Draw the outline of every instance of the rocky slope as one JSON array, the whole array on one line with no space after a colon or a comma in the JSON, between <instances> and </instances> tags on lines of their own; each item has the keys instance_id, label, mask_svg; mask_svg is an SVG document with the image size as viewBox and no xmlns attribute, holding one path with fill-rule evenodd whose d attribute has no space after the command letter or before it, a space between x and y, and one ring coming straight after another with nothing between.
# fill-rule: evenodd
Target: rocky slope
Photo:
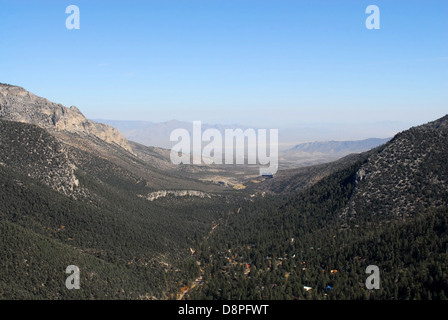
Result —
<instances>
[{"instance_id":1,"label":"rocky slope","mask_svg":"<svg viewBox=\"0 0 448 320\"><path fill-rule=\"evenodd\" d=\"M448 116L421 126L415 127L397 134L381 151L370 156L368 160L358 171L356 177L356 186L355 191L351 198L349 206L345 209L344 214L350 217L361 215L405 218L410 215L417 213L431 207L438 207L447 204L448 194L448 167L445 154L448 149Z\"/></svg>"},{"instance_id":2,"label":"rocky slope","mask_svg":"<svg viewBox=\"0 0 448 320\"><path fill-rule=\"evenodd\" d=\"M319 154L329 154L340 155L344 156L353 153L365 152L385 143L391 139L389 138L384 139L374 138L362 140L356 141L319 141L307 143L299 144L290 149L286 150L286 153L290 153L298 152L296 153Z\"/></svg>"},{"instance_id":3,"label":"rocky slope","mask_svg":"<svg viewBox=\"0 0 448 320\"><path fill-rule=\"evenodd\" d=\"M172 196L175 197L188 197L211 198L211 195L207 193L199 191L193 190L160 190L158 191L149 193L147 196L140 195L138 196L144 198L149 201L153 201L158 199Z\"/></svg>"},{"instance_id":4,"label":"rocky slope","mask_svg":"<svg viewBox=\"0 0 448 320\"><path fill-rule=\"evenodd\" d=\"M112 144L116 144L129 151L132 150L126 138L116 129L108 125L99 123L86 119L77 107L73 106L69 108L62 106L64 105L54 103L44 98L39 97L27 91L21 87L3 84L0 83L0 119L8 120L33 124L48 130L63 131L85 135L91 135L97 137L106 142Z\"/></svg>"},{"instance_id":5,"label":"rocky slope","mask_svg":"<svg viewBox=\"0 0 448 320\"><path fill-rule=\"evenodd\" d=\"M78 197L87 193L84 189L79 186L79 181L75 175L76 167L69 158L67 152L68 148L54 137L44 130L34 125L22 123L0 120L0 165L5 168L26 174L27 176L40 181L55 190L63 194Z\"/></svg>"},{"instance_id":6,"label":"rocky slope","mask_svg":"<svg viewBox=\"0 0 448 320\"><path fill-rule=\"evenodd\" d=\"M223 210L232 210L233 204L225 197L210 198L205 192L223 192L221 187L188 176L179 168L173 168L166 150L145 147L125 140L116 129L87 120L76 107L68 108L31 94L22 88L8 85L0 85L0 270L5 270L0 280L0 299L44 298L49 299L74 298L93 299L128 298L135 299L153 297L166 299L176 294L180 282L197 277L189 249L194 245L195 239L204 237ZM82 290L77 290L78 296L64 287L64 268L71 264L79 266L82 271ZM150 201L138 195L153 197L167 197L166 201Z\"/></svg>"},{"instance_id":7,"label":"rocky slope","mask_svg":"<svg viewBox=\"0 0 448 320\"><path fill-rule=\"evenodd\" d=\"M7 129L2 130L0 134L3 141L3 152L0 152L0 162L8 158L8 154L16 148L22 150L26 154L33 155L41 160L25 162L18 169L35 178L64 194L78 197L83 184L79 188L75 184L74 172L78 169L103 182L116 185L120 188L138 190L143 193L159 190L180 189L191 189L206 191L220 188L199 181L198 177L193 177L189 169L184 166L176 166L171 163L168 150L146 147L127 140L118 130L108 125L88 120L76 107L67 108L35 95L18 86L0 84L0 121L4 121L3 127L11 128L14 133ZM58 152L48 153L46 142L58 145ZM17 166L21 163L21 159L17 158L9 163ZM52 162L55 166L42 166L41 162ZM64 156L64 163L56 160ZM58 171L57 175L48 170ZM44 141L38 140L44 135ZM33 128L38 126L41 130Z\"/></svg>"}]
</instances>

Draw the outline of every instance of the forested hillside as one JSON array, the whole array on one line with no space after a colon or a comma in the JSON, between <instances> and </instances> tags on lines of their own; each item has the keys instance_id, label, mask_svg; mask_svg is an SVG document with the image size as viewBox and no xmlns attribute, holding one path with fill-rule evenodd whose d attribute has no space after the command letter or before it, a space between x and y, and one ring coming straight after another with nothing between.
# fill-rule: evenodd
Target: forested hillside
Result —
<instances>
[{"instance_id":1,"label":"forested hillside","mask_svg":"<svg viewBox=\"0 0 448 320\"><path fill-rule=\"evenodd\" d=\"M436 128L430 124L402 132L383 148L364 154L364 158L321 180L313 186L295 194L269 196L242 204L239 213L226 217L211 237L203 242L199 254L203 272L204 283L190 294L190 299L446 299L448 292L448 211L447 207L448 191L446 180L448 166L446 162L447 134L445 127L439 124ZM378 265L381 276L381 286L379 290L367 290L364 285L367 278L365 271L368 265Z\"/></svg>"},{"instance_id":2,"label":"forested hillside","mask_svg":"<svg viewBox=\"0 0 448 320\"><path fill-rule=\"evenodd\" d=\"M190 247L194 246L197 239L206 235L215 219L232 206L226 196L217 196L212 199L180 198L169 198L151 202L138 196L138 191L147 190L144 184L136 183L121 171L113 175L111 170L107 170L108 161L104 160L102 165L90 164L91 172L67 165L68 161L52 137L33 125L0 121L2 128L10 128L2 131L2 162L0 166L0 215L2 244L0 263L1 267L0 298L49 298L53 299L74 298L174 298L181 284L197 276L198 268L190 256ZM71 168L70 172L77 180L77 188L85 190L83 197L68 196L51 187L59 173L63 179L66 168ZM65 288L65 268L73 263L82 270L84 289L75 295ZM45 172L55 172L53 180L47 182ZM15 142L6 143L13 133ZM43 173L34 175L34 170Z\"/></svg>"},{"instance_id":3,"label":"forested hillside","mask_svg":"<svg viewBox=\"0 0 448 320\"><path fill-rule=\"evenodd\" d=\"M98 137L74 120L83 120L78 109L70 130L52 128L44 109L36 113L39 119L32 119L36 124L0 120L0 299L214 299L446 299L448 294L448 166L446 161L448 146L448 117L400 133L385 145L361 154L347 156L334 163L280 172L272 177L253 177L253 167L237 167L230 169L209 166L173 168L168 161L167 151L126 142L127 150L106 136ZM26 92L22 88L23 99L9 96L2 114L20 116L20 110L29 108ZM65 268L74 264L81 269L81 290L67 290ZM379 290L368 290L365 285L368 265L377 265L380 271L381 285ZM52 110L61 107L27 95ZM243 180L248 185L238 190L230 186ZM56 115L63 118L71 113L62 108Z\"/></svg>"}]
</instances>

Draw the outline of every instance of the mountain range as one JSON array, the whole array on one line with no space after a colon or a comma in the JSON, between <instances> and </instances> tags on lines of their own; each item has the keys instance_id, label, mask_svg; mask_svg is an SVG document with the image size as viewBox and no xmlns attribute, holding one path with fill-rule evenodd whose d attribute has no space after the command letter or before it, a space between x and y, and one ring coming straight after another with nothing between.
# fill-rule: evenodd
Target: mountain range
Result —
<instances>
[{"instance_id":1,"label":"mountain range","mask_svg":"<svg viewBox=\"0 0 448 320\"><path fill-rule=\"evenodd\" d=\"M299 144L280 153L280 160L283 164L283 167L288 167L306 166L331 162L339 159L351 154L364 152L386 143L391 138L369 138L369 139L350 141L318 141Z\"/></svg>"},{"instance_id":2,"label":"mountain range","mask_svg":"<svg viewBox=\"0 0 448 320\"><path fill-rule=\"evenodd\" d=\"M350 141L317 141L297 144L290 148L292 134L289 130L283 130L279 129L279 153L280 167L285 168L291 168L331 162L350 154L364 152L387 142L391 138L371 138L362 140ZM192 135L192 123L190 122L173 120L164 122L134 121L95 119L95 121L115 127L128 139L139 143L143 145L169 149L176 143L169 140L171 132L179 128L187 130ZM202 130L213 129L217 129L224 137L225 129L240 129L245 130L250 128L247 126L235 124L231 125L213 124L203 123ZM299 129L295 136L296 140L300 131Z\"/></svg>"},{"instance_id":3,"label":"mountain range","mask_svg":"<svg viewBox=\"0 0 448 320\"><path fill-rule=\"evenodd\" d=\"M272 177L260 177L252 166L184 165L176 166L171 163L168 150L133 141L112 126L86 119L77 107L66 107L37 96L18 86L0 84L0 299L7 299L369 299L446 299L448 292L448 259L446 252L448 241L448 168L446 161L448 146L448 116L401 132L391 139L300 144L289 152L334 153L339 160L283 170ZM366 269L367 265L377 265L381 271L381 289L372 291L365 288ZM73 264L80 268L81 290L68 290L65 285L66 267Z\"/></svg>"},{"instance_id":4,"label":"mountain range","mask_svg":"<svg viewBox=\"0 0 448 320\"><path fill-rule=\"evenodd\" d=\"M170 133L176 129L186 129L191 135L193 130L193 126L192 122L174 120L163 122L137 121L111 120L95 119L96 122L106 124L117 128L128 139L147 146L152 146L162 148L169 149L177 142L170 142ZM248 128L247 126L238 125L236 124L231 125L209 124L205 123L201 125L203 130L212 129L218 129L224 136L224 129L235 129L239 128L244 130Z\"/></svg>"}]
</instances>

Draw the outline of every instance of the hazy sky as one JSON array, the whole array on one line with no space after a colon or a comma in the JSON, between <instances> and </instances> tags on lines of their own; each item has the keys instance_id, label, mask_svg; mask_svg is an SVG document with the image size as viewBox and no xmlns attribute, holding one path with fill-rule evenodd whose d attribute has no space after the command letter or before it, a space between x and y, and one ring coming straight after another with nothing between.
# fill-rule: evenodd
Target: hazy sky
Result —
<instances>
[{"instance_id":1,"label":"hazy sky","mask_svg":"<svg viewBox=\"0 0 448 320\"><path fill-rule=\"evenodd\" d=\"M173 119L190 121L195 120L212 123L238 123L257 126L288 126L309 123L372 123L388 121L420 124L448 114L448 1L350 0L307 1L223 0L96 1L70 0L38 1L0 0L0 82L18 85L36 94L67 106L77 105L88 118L160 121ZM366 7L373 4L380 8L380 30L369 30L365 27ZM76 4L80 10L80 30L66 29L66 6Z\"/></svg>"}]
</instances>

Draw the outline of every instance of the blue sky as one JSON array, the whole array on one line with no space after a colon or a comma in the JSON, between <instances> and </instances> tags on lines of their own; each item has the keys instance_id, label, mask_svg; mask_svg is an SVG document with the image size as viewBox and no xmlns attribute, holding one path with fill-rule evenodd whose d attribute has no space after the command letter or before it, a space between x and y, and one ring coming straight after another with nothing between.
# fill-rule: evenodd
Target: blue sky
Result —
<instances>
[{"instance_id":1,"label":"blue sky","mask_svg":"<svg viewBox=\"0 0 448 320\"><path fill-rule=\"evenodd\" d=\"M256 126L292 126L307 123L393 123L420 124L448 114L448 1L350 0L294 0L219 0L93 1L71 0L40 1L0 0L0 82L19 85L36 94L67 106L77 105L88 118L127 120L167 121L171 119L217 123L237 123ZM373 4L380 8L380 30L369 30L365 27L366 7ZM73 3L80 8L80 30L67 30L65 8Z\"/></svg>"}]
</instances>

